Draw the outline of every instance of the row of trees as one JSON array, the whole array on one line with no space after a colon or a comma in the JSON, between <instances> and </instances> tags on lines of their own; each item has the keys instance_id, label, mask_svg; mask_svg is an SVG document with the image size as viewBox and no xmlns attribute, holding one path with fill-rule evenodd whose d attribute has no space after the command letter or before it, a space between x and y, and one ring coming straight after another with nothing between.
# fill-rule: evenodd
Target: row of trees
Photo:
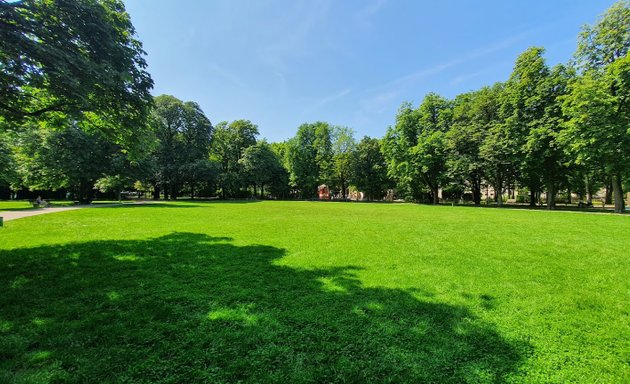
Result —
<instances>
[{"instance_id":1,"label":"row of trees","mask_svg":"<svg viewBox=\"0 0 630 384\"><path fill-rule=\"evenodd\" d=\"M382 142L381 152L385 159L389 178L381 179L380 198L390 179L395 182L399 196L409 200L438 203L441 191L453 198L463 198L468 191L474 204L481 204L482 186L492 186L497 204L502 206L504 193L527 192L530 205L539 204L541 193L546 193L546 204L549 209L555 208L557 192L563 188L569 201L573 192L578 192L590 204L593 193L603 187L612 192L616 212L624 212L623 181L630 176L630 46L630 2L620 1L612 6L594 27L586 26L580 34L578 48L572 63L551 68L545 64L543 48L536 47L528 49L517 58L512 74L508 81L459 95L451 101L431 92L417 108L406 102L399 109L394 126L389 128ZM343 192L350 182L359 185L360 175L344 171L344 161L348 161L348 170L352 170L352 146L341 140L334 148L349 148L346 158L339 149L334 153L326 142L326 125L301 126L295 138L288 142L289 148L295 148L288 159L292 183L306 196L319 183L331 184ZM294 165L311 158L318 167L305 168Z\"/></svg>"},{"instance_id":2,"label":"row of trees","mask_svg":"<svg viewBox=\"0 0 630 384\"><path fill-rule=\"evenodd\" d=\"M627 60L619 60L599 73L589 71L581 75L561 64L551 68L545 65L542 48L531 48L519 56L512 74L507 82L459 95L451 101L432 93L428 94L417 109L406 103L399 110L395 125L388 130L384 140L384 149L391 176L398 180L400 190L406 197L419 200L427 193L434 203L438 203L438 190L445 189L461 193L470 189L474 203L480 204L482 184L490 184L496 193L497 204L501 205L504 192L508 189L528 190L530 203L535 205L541 190L547 193L547 207L554 209L556 192L562 188L570 195L573 190L589 196L602 184L610 181L615 192L615 202L623 202L621 179L628 174L629 148L627 90L622 89L625 80L619 76L619 67L627 64Z\"/></svg>"},{"instance_id":3,"label":"row of trees","mask_svg":"<svg viewBox=\"0 0 630 384\"><path fill-rule=\"evenodd\" d=\"M558 191L581 193L587 199L602 186L614 191L615 211L623 211L623 180L628 180L630 159L630 2L616 2L593 27L584 27L573 62L551 68L545 64L543 48L530 48L519 56L508 81L459 95L452 100L430 93L417 108L405 102L382 140L366 137L357 142L351 129L320 122L301 125L293 138L276 144L260 140L257 126L246 119L212 125L198 104L166 95L150 97L151 79L145 69L144 54L121 1L49 1L8 2L0 0L0 89L0 183L15 189L68 190L81 200L90 200L95 190L118 192L132 189L168 199L186 194L191 196L313 198L323 183L344 199L351 187L364 192L369 199L382 199L387 189L396 188L398 196L409 200L439 203L439 195L456 199L467 198L480 205L484 187L491 186L500 206L504 195L526 191L530 204L537 204L544 192L548 208L553 209Z\"/></svg>"}]
</instances>

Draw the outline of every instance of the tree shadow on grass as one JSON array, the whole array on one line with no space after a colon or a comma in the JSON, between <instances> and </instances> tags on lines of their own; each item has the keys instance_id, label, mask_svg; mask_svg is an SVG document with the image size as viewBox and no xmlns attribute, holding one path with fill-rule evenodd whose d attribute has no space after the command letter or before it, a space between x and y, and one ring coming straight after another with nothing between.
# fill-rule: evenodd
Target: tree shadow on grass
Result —
<instances>
[{"instance_id":1,"label":"tree shadow on grass","mask_svg":"<svg viewBox=\"0 0 630 384\"><path fill-rule=\"evenodd\" d=\"M265 245L235 246L230 239L191 233L175 233L155 239L131 241L100 241L0 251L0 281L3 293L0 297L0 381L9 382L287 382L501 382L517 370L528 347L504 340L490 325L478 319L465 307L430 302L404 290L363 287L355 275L357 268L352 266L311 270L297 269L273 264L285 254L283 250Z\"/></svg>"}]
</instances>

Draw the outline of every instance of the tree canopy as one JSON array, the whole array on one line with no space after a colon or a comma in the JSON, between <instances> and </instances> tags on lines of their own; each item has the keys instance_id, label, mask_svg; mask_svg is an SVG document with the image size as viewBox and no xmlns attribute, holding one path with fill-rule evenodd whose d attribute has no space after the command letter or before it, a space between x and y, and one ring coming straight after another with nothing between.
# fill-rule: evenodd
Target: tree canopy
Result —
<instances>
[{"instance_id":1,"label":"tree canopy","mask_svg":"<svg viewBox=\"0 0 630 384\"><path fill-rule=\"evenodd\" d=\"M0 0L0 92L3 96L0 102L0 118L5 120L5 127L19 127L21 123L30 118L39 118L52 113L61 113L74 121L88 119L99 122L98 128L125 145L135 137L134 130L144 123L151 104L150 90L153 84L147 69L141 42L135 38L135 30L121 0L53 0L10 1Z\"/></svg>"}]
</instances>

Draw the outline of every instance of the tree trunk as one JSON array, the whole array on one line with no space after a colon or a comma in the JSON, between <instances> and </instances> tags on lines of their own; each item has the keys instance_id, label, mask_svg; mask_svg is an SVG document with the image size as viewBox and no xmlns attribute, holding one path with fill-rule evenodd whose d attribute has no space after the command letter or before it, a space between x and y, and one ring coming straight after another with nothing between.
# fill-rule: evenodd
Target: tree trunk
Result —
<instances>
[{"instance_id":1,"label":"tree trunk","mask_svg":"<svg viewBox=\"0 0 630 384\"><path fill-rule=\"evenodd\" d=\"M84 204L90 204L93 196L93 182L91 182L86 180L82 180L79 184L79 201Z\"/></svg>"},{"instance_id":2,"label":"tree trunk","mask_svg":"<svg viewBox=\"0 0 630 384\"><path fill-rule=\"evenodd\" d=\"M614 203L614 207L615 213L624 213L625 208L624 205L622 182L621 174L619 173L613 177L613 187Z\"/></svg>"},{"instance_id":3,"label":"tree trunk","mask_svg":"<svg viewBox=\"0 0 630 384\"><path fill-rule=\"evenodd\" d=\"M613 186L613 182L612 178L608 180L606 186L605 199L605 203L608 204L612 204Z\"/></svg>"},{"instance_id":4,"label":"tree trunk","mask_svg":"<svg viewBox=\"0 0 630 384\"><path fill-rule=\"evenodd\" d=\"M435 185L431 187L432 191L432 204L436 205L439 204L439 187L436 185Z\"/></svg>"},{"instance_id":5,"label":"tree trunk","mask_svg":"<svg viewBox=\"0 0 630 384\"><path fill-rule=\"evenodd\" d=\"M478 177L472 180L472 187L473 201L475 205L479 206L481 202L481 183Z\"/></svg>"},{"instance_id":6,"label":"tree trunk","mask_svg":"<svg viewBox=\"0 0 630 384\"><path fill-rule=\"evenodd\" d=\"M552 181L548 181L547 184L547 209L551 210L555 209L555 183Z\"/></svg>"},{"instance_id":7,"label":"tree trunk","mask_svg":"<svg viewBox=\"0 0 630 384\"><path fill-rule=\"evenodd\" d=\"M155 200L159 200L160 198L160 188L158 184L155 184L153 194L153 199Z\"/></svg>"},{"instance_id":8,"label":"tree trunk","mask_svg":"<svg viewBox=\"0 0 630 384\"><path fill-rule=\"evenodd\" d=\"M260 188L260 200L263 200L264 198L264 184L261 183Z\"/></svg>"},{"instance_id":9,"label":"tree trunk","mask_svg":"<svg viewBox=\"0 0 630 384\"><path fill-rule=\"evenodd\" d=\"M536 194L536 189L534 186L530 186L530 199L529 206L531 207L535 207L537 203Z\"/></svg>"},{"instance_id":10,"label":"tree trunk","mask_svg":"<svg viewBox=\"0 0 630 384\"><path fill-rule=\"evenodd\" d=\"M191 194L191 199L194 200L194 186L191 182L190 188Z\"/></svg>"},{"instance_id":11,"label":"tree trunk","mask_svg":"<svg viewBox=\"0 0 630 384\"><path fill-rule=\"evenodd\" d=\"M498 206L500 207L503 205L502 196L503 187L503 183L501 178L500 177L497 181L495 188L495 202L496 200Z\"/></svg>"},{"instance_id":12,"label":"tree trunk","mask_svg":"<svg viewBox=\"0 0 630 384\"><path fill-rule=\"evenodd\" d=\"M175 185L172 182L169 186L169 196L171 200L176 200L177 195L176 197Z\"/></svg>"},{"instance_id":13,"label":"tree trunk","mask_svg":"<svg viewBox=\"0 0 630 384\"><path fill-rule=\"evenodd\" d=\"M572 187L568 186L567 191L567 197L566 202L568 205L572 204L572 193L571 188Z\"/></svg>"}]
</instances>

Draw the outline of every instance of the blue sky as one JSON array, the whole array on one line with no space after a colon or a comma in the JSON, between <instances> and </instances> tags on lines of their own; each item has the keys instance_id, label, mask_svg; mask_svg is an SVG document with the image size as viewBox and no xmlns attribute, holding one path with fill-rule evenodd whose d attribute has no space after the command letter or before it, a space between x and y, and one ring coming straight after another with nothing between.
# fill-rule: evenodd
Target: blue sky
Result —
<instances>
[{"instance_id":1,"label":"blue sky","mask_svg":"<svg viewBox=\"0 0 630 384\"><path fill-rule=\"evenodd\" d=\"M214 124L223 120L248 119L258 125L262 136L271 141L279 141L293 136L299 124L321 120L353 128L358 139L364 135L381 137L394 122L396 111L404 100L419 104L426 93L435 92L448 97L507 79L517 55L530 46L545 46L547 62L552 65L569 60L576 47L576 38L582 24L592 24L613 2L597 0L498 1L344 0L275 1L269 0L181 0L126 0L126 6L146 51L149 70L155 82L154 95L171 94L185 101L197 101Z\"/></svg>"}]
</instances>

